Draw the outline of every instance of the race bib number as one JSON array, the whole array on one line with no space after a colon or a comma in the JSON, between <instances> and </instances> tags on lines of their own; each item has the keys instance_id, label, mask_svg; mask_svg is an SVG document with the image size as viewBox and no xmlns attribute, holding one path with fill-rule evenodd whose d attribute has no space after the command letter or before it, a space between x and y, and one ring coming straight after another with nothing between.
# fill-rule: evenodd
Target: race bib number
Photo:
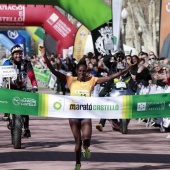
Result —
<instances>
[{"instance_id":1,"label":"race bib number","mask_svg":"<svg viewBox=\"0 0 170 170\"><path fill-rule=\"evenodd\" d=\"M88 90L75 90L75 96L89 97L90 97L90 91Z\"/></svg>"},{"instance_id":2,"label":"race bib number","mask_svg":"<svg viewBox=\"0 0 170 170\"><path fill-rule=\"evenodd\" d=\"M126 85L126 83L124 82L117 82L116 84L116 88L127 88Z\"/></svg>"}]
</instances>

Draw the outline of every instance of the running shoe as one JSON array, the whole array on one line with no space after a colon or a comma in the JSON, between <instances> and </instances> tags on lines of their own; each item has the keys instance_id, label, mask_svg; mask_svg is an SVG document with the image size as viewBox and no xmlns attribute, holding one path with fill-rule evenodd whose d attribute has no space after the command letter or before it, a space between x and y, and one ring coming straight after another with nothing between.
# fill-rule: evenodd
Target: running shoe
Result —
<instances>
[{"instance_id":1,"label":"running shoe","mask_svg":"<svg viewBox=\"0 0 170 170\"><path fill-rule=\"evenodd\" d=\"M91 154L89 148L84 148L83 155L85 158L86 159L88 160L90 158Z\"/></svg>"},{"instance_id":2,"label":"running shoe","mask_svg":"<svg viewBox=\"0 0 170 170\"><path fill-rule=\"evenodd\" d=\"M169 135L165 138L170 138L170 134L167 134Z\"/></svg>"},{"instance_id":3,"label":"running shoe","mask_svg":"<svg viewBox=\"0 0 170 170\"><path fill-rule=\"evenodd\" d=\"M80 170L81 166L81 164L77 164L76 163L75 168L74 170Z\"/></svg>"},{"instance_id":4,"label":"running shoe","mask_svg":"<svg viewBox=\"0 0 170 170\"><path fill-rule=\"evenodd\" d=\"M29 129L25 129L27 130L24 130L23 138L26 138L31 137L31 133Z\"/></svg>"},{"instance_id":5,"label":"running shoe","mask_svg":"<svg viewBox=\"0 0 170 170\"><path fill-rule=\"evenodd\" d=\"M112 129L116 131L120 131L121 129L120 130L121 125L117 124L119 123L115 121L112 121Z\"/></svg>"},{"instance_id":6,"label":"running shoe","mask_svg":"<svg viewBox=\"0 0 170 170\"><path fill-rule=\"evenodd\" d=\"M96 124L96 129L101 132L102 130L103 132L103 128L102 124L98 124L97 126Z\"/></svg>"},{"instance_id":7,"label":"running shoe","mask_svg":"<svg viewBox=\"0 0 170 170\"><path fill-rule=\"evenodd\" d=\"M5 113L3 117L2 118L3 121L8 121L10 118L10 114Z\"/></svg>"},{"instance_id":8,"label":"running shoe","mask_svg":"<svg viewBox=\"0 0 170 170\"><path fill-rule=\"evenodd\" d=\"M63 95L63 92L61 91L58 92L60 93L58 94Z\"/></svg>"}]
</instances>

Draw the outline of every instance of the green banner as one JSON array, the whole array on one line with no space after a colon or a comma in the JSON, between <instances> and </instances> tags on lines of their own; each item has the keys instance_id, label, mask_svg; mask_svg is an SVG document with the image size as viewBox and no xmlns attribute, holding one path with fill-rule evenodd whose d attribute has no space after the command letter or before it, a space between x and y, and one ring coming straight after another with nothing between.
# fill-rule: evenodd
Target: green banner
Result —
<instances>
[{"instance_id":1,"label":"green banner","mask_svg":"<svg viewBox=\"0 0 170 170\"><path fill-rule=\"evenodd\" d=\"M0 113L8 113L26 115L40 116L49 117L72 118L102 118L106 119L129 118L151 118L170 117L170 93L164 94L141 95L139 96L120 96L116 98L106 97L87 97L82 100L82 97L72 96L68 96L45 94L38 94L6 89L0 89Z\"/></svg>"},{"instance_id":2,"label":"green banner","mask_svg":"<svg viewBox=\"0 0 170 170\"><path fill-rule=\"evenodd\" d=\"M110 7L107 5L101 0L57 0L57 5L62 8L67 12L74 17L79 21L91 31L105 23L112 19L112 12L111 7Z\"/></svg>"},{"instance_id":3,"label":"green banner","mask_svg":"<svg viewBox=\"0 0 170 170\"><path fill-rule=\"evenodd\" d=\"M50 71L46 69L42 69L37 67L34 67L34 71L36 79L41 81L45 83L48 83L49 81L50 76L51 72Z\"/></svg>"},{"instance_id":4,"label":"green banner","mask_svg":"<svg viewBox=\"0 0 170 170\"><path fill-rule=\"evenodd\" d=\"M39 95L41 94L37 94L26 92L22 92L14 90L2 89L0 89L0 112L7 113L21 114L30 115L38 115L38 101L40 100Z\"/></svg>"},{"instance_id":5,"label":"green banner","mask_svg":"<svg viewBox=\"0 0 170 170\"><path fill-rule=\"evenodd\" d=\"M111 7L106 4L101 0L23 0L1 0L1 4L28 4L33 4L40 5L38 4L47 5L51 5L58 6L67 12L75 18L84 25L91 31L105 23L112 19L112 14Z\"/></svg>"},{"instance_id":6,"label":"green banner","mask_svg":"<svg viewBox=\"0 0 170 170\"><path fill-rule=\"evenodd\" d=\"M170 94L168 93L165 93L161 94L153 94L147 95L133 96L132 109L132 118L140 118L138 117L144 118L148 118L166 117L170 117Z\"/></svg>"}]
</instances>

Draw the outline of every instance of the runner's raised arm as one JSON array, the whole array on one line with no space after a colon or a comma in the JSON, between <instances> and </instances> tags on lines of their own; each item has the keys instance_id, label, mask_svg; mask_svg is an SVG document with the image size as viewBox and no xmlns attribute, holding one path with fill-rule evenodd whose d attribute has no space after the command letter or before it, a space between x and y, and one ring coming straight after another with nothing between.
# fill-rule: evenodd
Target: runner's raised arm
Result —
<instances>
[{"instance_id":1,"label":"runner's raised arm","mask_svg":"<svg viewBox=\"0 0 170 170\"><path fill-rule=\"evenodd\" d=\"M66 83L66 76L58 71L54 69L54 68L51 64L46 55L45 47L40 46L39 50L40 50L42 58L43 56L44 61L47 65L51 72L57 77L64 83Z\"/></svg>"}]
</instances>

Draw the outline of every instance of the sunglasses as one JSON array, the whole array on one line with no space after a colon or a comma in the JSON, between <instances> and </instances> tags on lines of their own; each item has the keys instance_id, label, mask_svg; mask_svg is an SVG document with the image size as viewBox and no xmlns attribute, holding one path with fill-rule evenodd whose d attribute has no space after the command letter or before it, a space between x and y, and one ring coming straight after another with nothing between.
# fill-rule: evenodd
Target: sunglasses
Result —
<instances>
[{"instance_id":1,"label":"sunglasses","mask_svg":"<svg viewBox=\"0 0 170 170\"><path fill-rule=\"evenodd\" d=\"M159 68L159 66L154 66L156 67L152 67L154 68L152 69Z\"/></svg>"},{"instance_id":2,"label":"sunglasses","mask_svg":"<svg viewBox=\"0 0 170 170\"><path fill-rule=\"evenodd\" d=\"M156 59L154 58L149 58L149 60Z\"/></svg>"}]
</instances>

